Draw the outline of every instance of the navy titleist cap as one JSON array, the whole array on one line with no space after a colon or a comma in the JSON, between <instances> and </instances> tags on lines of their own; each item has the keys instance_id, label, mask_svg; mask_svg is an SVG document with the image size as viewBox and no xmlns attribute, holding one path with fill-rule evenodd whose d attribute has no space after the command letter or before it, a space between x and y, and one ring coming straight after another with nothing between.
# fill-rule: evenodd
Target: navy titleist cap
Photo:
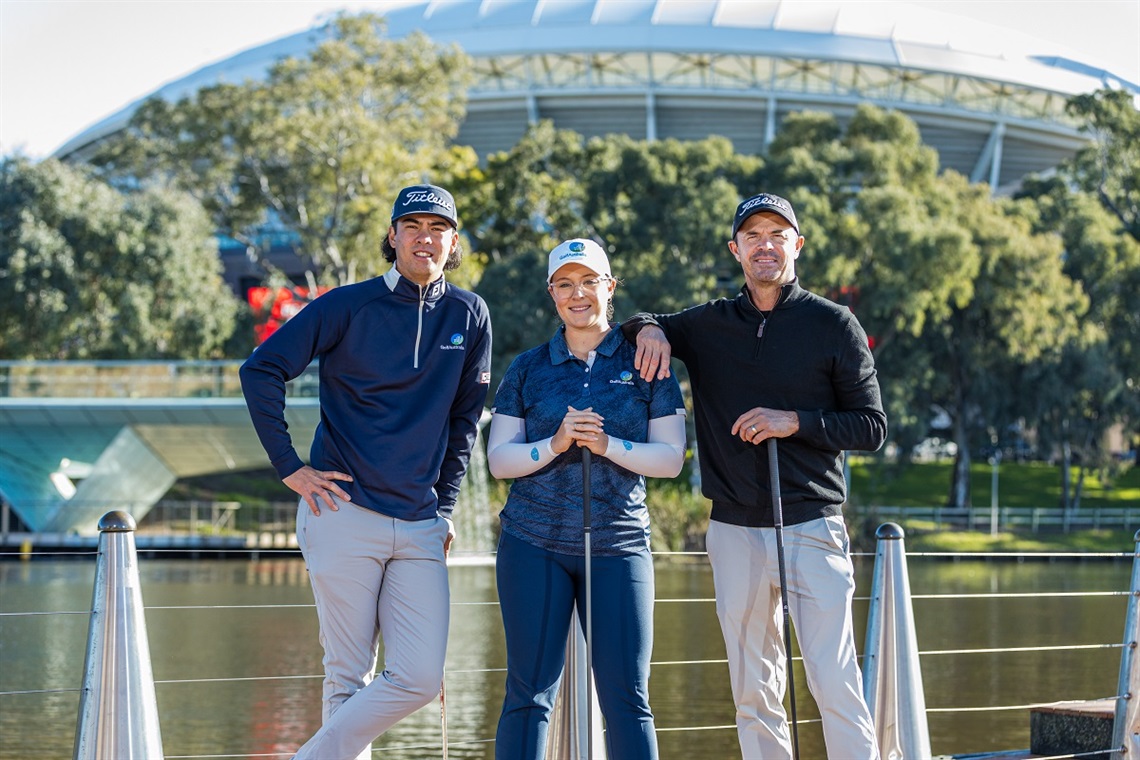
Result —
<instances>
[{"instance_id":1,"label":"navy titleist cap","mask_svg":"<svg viewBox=\"0 0 1140 760\"><path fill-rule=\"evenodd\" d=\"M742 202L737 208L732 227L732 237L734 238L740 227L748 217L760 212L767 211L773 212L783 217L799 234L799 229L795 214L790 202L783 198L772 194L760 193Z\"/></svg>"},{"instance_id":2,"label":"navy titleist cap","mask_svg":"<svg viewBox=\"0 0 1140 760\"><path fill-rule=\"evenodd\" d=\"M408 186L400 191L393 206L391 221L393 225L399 218L414 214L431 214L439 216L447 220L453 227L457 227L458 222L453 198L449 192L438 186L427 184Z\"/></svg>"}]
</instances>

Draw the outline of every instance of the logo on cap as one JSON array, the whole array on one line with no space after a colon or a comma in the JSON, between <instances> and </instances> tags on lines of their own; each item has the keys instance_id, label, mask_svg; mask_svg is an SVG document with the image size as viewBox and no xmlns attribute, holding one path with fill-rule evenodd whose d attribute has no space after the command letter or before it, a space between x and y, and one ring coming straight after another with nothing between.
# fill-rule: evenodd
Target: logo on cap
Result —
<instances>
[{"instance_id":1,"label":"logo on cap","mask_svg":"<svg viewBox=\"0 0 1140 760\"><path fill-rule=\"evenodd\" d=\"M451 195L445 189L429 184L422 184L404 188L399 193L392 209L392 223L404 216L415 214L430 214L439 216L450 222L453 226L457 226L457 220L454 201Z\"/></svg>"},{"instance_id":2,"label":"logo on cap","mask_svg":"<svg viewBox=\"0 0 1140 760\"><path fill-rule=\"evenodd\" d=\"M574 241L569 244L569 251L576 253L584 252L585 246L582 242Z\"/></svg>"},{"instance_id":3,"label":"logo on cap","mask_svg":"<svg viewBox=\"0 0 1140 760\"><path fill-rule=\"evenodd\" d=\"M790 211L791 207L787 201L779 197L766 194L761 194L745 202L741 208L740 213L746 212L750 209L760 205L773 206L786 211Z\"/></svg>"},{"instance_id":4,"label":"logo on cap","mask_svg":"<svg viewBox=\"0 0 1140 760\"><path fill-rule=\"evenodd\" d=\"M432 204L444 207L449 210L454 211L454 207L450 200L443 197L432 191L414 191L408 193L405 197L402 205L407 206L414 204Z\"/></svg>"}]
</instances>

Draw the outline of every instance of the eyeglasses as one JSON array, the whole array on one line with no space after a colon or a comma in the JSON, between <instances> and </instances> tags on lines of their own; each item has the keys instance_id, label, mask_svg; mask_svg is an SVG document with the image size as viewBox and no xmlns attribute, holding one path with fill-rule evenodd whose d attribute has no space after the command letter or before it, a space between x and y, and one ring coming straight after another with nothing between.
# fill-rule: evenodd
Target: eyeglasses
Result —
<instances>
[{"instance_id":1,"label":"eyeglasses","mask_svg":"<svg viewBox=\"0 0 1140 760\"><path fill-rule=\"evenodd\" d=\"M554 283L550 286L552 292L558 299L563 300L573 297L580 288L584 295L598 292L611 279L602 277L595 277L591 278L587 278L577 283L566 280L562 280Z\"/></svg>"}]
</instances>

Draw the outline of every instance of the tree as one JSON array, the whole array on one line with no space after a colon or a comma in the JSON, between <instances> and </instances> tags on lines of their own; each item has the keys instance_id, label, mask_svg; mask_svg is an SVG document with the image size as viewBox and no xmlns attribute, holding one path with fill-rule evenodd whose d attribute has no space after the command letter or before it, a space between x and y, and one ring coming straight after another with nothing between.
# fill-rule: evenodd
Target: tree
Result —
<instances>
[{"instance_id":1,"label":"tree","mask_svg":"<svg viewBox=\"0 0 1140 760\"><path fill-rule=\"evenodd\" d=\"M1108 211L1117 218L1132 238L1140 242L1140 113L1137 109L1133 94L1123 90L1104 89L1096 92L1072 97L1065 106L1069 113L1086 121L1086 129L1094 138L1093 144L1081 150L1066 167L1066 172L1082 189L1095 195Z\"/></svg>"},{"instance_id":2,"label":"tree","mask_svg":"<svg viewBox=\"0 0 1140 760\"><path fill-rule=\"evenodd\" d=\"M234 330L239 304L223 282L211 223L200 207L184 194L160 189L123 194L80 170L50 159L37 164L19 158L0 161L0 348L5 359L115 359L172 358L199 359L220 357Z\"/></svg>"},{"instance_id":3,"label":"tree","mask_svg":"<svg viewBox=\"0 0 1140 760\"><path fill-rule=\"evenodd\" d=\"M558 322L545 287L547 253L562 240L574 237L592 237L594 232L582 215L584 191L580 178L585 171L584 138L573 132L556 130L548 120L532 127L510 151L491 156L487 161L486 181L480 190L469 192L467 205L469 217L480 221L469 229L487 263L478 291L488 303L494 319L493 373L500 378L514 356L550 336Z\"/></svg>"},{"instance_id":4,"label":"tree","mask_svg":"<svg viewBox=\"0 0 1140 760\"><path fill-rule=\"evenodd\" d=\"M495 367L499 373L516 354L548 338L559 322L544 286L547 252L565 238L592 237L608 250L615 275L624 281L614 297L617 318L637 310L674 311L723 293L723 280L736 281L739 270L726 248L730 220L741 195L738 185L749 187L762 164L759 158L735 155L729 142L719 137L696 142L634 140L621 134L586 140L576 133L543 122L533 127L511 151L489 158L487 190L478 202L481 225L473 232L489 263L479 289L496 316Z\"/></svg>"},{"instance_id":5,"label":"tree","mask_svg":"<svg viewBox=\"0 0 1140 760\"><path fill-rule=\"evenodd\" d=\"M742 196L752 195L763 167L763 159L736 154L730 141L716 136L699 141L637 141L621 134L589 141L584 215L608 247L616 271L626 282L617 292L615 306L622 314L637 311L673 312L716 297L735 294L740 282L740 268L727 249L731 219Z\"/></svg>"},{"instance_id":6,"label":"tree","mask_svg":"<svg viewBox=\"0 0 1140 760\"><path fill-rule=\"evenodd\" d=\"M1060 452L1062 505L1070 510L1079 506L1080 484L1086 471L1108 469L1113 462L1101 444L1107 431L1115 425L1130 425L1134 433L1140 416L1140 355L1133 336L1140 334L1140 244L1124 229L1118 216L1104 207L1098 197L1056 177L1047 179L1035 178L1026 182L1021 195L1034 202L1037 215L1034 223L1041 232L1057 236L1064 248L1064 271L1088 295L1090 306L1079 333L1060 355L1034 367L1029 381L1036 390L1034 417L1039 420L1039 442L1043 447ZM1069 482L1074 457L1079 467L1077 488Z\"/></svg>"},{"instance_id":7,"label":"tree","mask_svg":"<svg viewBox=\"0 0 1140 760\"><path fill-rule=\"evenodd\" d=\"M259 229L268 225L295 235L300 253L310 258L310 279L323 284L343 284L382 272L388 267L378 254L391 212L387 205L400 187L429 178L436 164L455 161L447 147L465 113L469 60L456 46L442 50L418 32L395 42L384 37L385 22L374 14L340 15L322 32L328 37L304 58L286 58L272 67L263 81L214 85L174 104L155 98L136 111L124 136L107 147L93 162L119 181L170 182L196 196L209 211L217 230L246 244L251 256L261 257Z\"/></svg>"}]
</instances>

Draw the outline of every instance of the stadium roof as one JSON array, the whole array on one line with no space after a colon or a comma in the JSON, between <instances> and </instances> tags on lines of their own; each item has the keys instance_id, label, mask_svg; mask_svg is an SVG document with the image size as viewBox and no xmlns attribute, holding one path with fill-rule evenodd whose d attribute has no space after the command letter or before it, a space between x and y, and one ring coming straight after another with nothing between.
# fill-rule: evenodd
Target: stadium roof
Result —
<instances>
[{"instance_id":1,"label":"stadium roof","mask_svg":"<svg viewBox=\"0 0 1140 760\"><path fill-rule=\"evenodd\" d=\"M1063 111L1067 96L1109 86L1140 94L1140 86L1078 60L1062 46L971 20L900 3L685 0L434 0L430 2L378 2L362 4L387 16L389 37L400 38L418 29L438 43L456 43L474 59L476 80L469 94L468 116L458 139L484 154L511 147L530 124L544 117L588 135L622 131L636 138L729 136L743 152L759 152L771 140L780 119L790 111L814 108L846 114L863 101L901 110L917 120L925 140L939 149L944 164L995 186L1056 164L1086 141ZM261 78L274 60L304 54L330 33L325 25L240 52L159 88L154 94L173 101L211 84ZM55 152L59 157L81 157L96 143L123 128L141 99L85 130Z\"/></svg>"}]
</instances>

